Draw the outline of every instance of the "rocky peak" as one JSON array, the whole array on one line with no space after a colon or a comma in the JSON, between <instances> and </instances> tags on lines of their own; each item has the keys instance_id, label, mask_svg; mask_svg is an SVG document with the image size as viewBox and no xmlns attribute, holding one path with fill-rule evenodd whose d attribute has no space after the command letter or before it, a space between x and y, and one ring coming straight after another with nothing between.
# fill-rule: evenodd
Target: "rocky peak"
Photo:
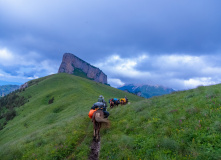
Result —
<instances>
[{"instance_id":1,"label":"rocky peak","mask_svg":"<svg viewBox=\"0 0 221 160\"><path fill-rule=\"evenodd\" d=\"M81 72L82 73L86 75L86 77L97 82L98 82L102 83L107 84L107 75L103 73L100 69L93 66L83 60L79 58L73 54L69 53L65 53L63 56L62 62L59 68L58 73L65 73L77 75L77 73Z\"/></svg>"}]
</instances>

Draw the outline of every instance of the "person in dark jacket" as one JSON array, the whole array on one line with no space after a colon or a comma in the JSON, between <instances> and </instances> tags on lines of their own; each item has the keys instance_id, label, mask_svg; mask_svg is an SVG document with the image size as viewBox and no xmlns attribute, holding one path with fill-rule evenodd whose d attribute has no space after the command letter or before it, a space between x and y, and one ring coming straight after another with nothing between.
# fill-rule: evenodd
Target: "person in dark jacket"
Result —
<instances>
[{"instance_id":1,"label":"person in dark jacket","mask_svg":"<svg viewBox=\"0 0 221 160\"><path fill-rule=\"evenodd\" d=\"M106 101L105 101L103 96L101 94L98 99L98 102L95 103L91 108L91 109L95 109L98 108L102 110L103 110L104 114L104 118L107 118L109 116L109 112L107 110L107 105Z\"/></svg>"},{"instance_id":2,"label":"person in dark jacket","mask_svg":"<svg viewBox=\"0 0 221 160\"><path fill-rule=\"evenodd\" d=\"M101 94L98 99L98 102L104 102L104 98Z\"/></svg>"}]
</instances>

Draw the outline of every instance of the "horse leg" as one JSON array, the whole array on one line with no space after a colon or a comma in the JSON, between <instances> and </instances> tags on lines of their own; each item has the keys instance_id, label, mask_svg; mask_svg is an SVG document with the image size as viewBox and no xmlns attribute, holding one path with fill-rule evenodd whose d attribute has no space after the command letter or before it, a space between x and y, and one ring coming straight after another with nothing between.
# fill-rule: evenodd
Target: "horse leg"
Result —
<instances>
[{"instance_id":1,"label":"horse leg","mask_svg":"<svg viewBox=\"0 0 221 160\"><path fill-rule=\"evenodd\" d=\"M96 129L94 129L94 133L93 137L94 141L96 138Z\"/></svg>"},{"instance_id":2,"label":"horse leg","mask_svg":"<svg viewBox=\"0 0 221 160\"><path fill-rule=\"evenodd\" d=\"M99 123L98 130L98 141L100 141L100 135L101 123Z\"/></svg>"},{"instance_id":3,"label":"horse leg","mask_svg":"<svg viewBox=\"0 0 221 160\"><path fill-rule=\"evenodd\" d=\"M98 142L99 138L99 127L96 131L96 142Z\"/></svg>"}]
</instances>

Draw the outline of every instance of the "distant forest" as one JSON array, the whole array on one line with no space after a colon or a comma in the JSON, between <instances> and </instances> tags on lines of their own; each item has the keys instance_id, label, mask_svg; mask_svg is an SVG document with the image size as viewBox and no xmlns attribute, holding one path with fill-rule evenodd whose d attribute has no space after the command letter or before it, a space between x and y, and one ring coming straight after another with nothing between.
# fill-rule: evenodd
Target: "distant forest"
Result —
<instances>
[{"instance_id":1,"label":"distant forest","mask_svg":"<svg viewBox=\"0 0 221 160\"><path fill-rule=\"evenodd\" d=\"M24 104L29 101L23 96L19 96L19 94L17 93L24 91L22 90L17 90L5 96L0 98L0 130L2 130L5 125L6 125L8 121L12 119L16 116L16 112L15 108L24 105Z\"/></svg>"}]
</instances>

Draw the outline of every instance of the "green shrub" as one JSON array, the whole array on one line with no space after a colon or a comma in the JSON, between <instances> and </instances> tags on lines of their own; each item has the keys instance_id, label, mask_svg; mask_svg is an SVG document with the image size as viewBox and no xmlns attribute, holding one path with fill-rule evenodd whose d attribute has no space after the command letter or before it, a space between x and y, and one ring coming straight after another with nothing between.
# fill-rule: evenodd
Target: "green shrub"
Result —
<instances>
[{"instance_id":1,"label":"green shrub","mask_svg":"<svg viewBox=\"0 0 221 160\"><path fill-rule=\"evenodd\" d=\"M6 120L8 121L12 119L16 116L16 111L14 109L10 109L6 114Z\"/></svg>"}]
</instances>

